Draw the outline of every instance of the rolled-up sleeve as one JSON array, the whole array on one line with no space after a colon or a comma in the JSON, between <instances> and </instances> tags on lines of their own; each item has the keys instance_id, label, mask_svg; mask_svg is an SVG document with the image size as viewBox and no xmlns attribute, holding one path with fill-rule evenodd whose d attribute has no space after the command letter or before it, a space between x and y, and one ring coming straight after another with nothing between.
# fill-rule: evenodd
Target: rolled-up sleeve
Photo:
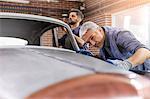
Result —
<instances>
[{"instance_id":1,"label":"rolled-up sleeve","mask_svg":"<svg viewBox=\"0 0 150 99\"><path fill-rule=\"evenodd\" d=\"M116 40L117 44L122 47L129 51L134 53L134 52L140 48L144 48L148 49L148 47L147 47L136 39L134 35L129 31L120 31L117 35Z\"/></svg>"}]
</instances>

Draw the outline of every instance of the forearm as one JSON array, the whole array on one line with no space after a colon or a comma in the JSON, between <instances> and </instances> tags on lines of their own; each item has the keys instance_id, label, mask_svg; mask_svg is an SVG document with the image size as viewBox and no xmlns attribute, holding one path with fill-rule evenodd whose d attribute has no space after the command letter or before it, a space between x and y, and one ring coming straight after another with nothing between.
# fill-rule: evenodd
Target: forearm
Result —
<instances>
[{"instance_id":1,"label":"forearm","mask_svg":"<svg viewBox=\"0 0 150 99\"><path fill-rule=\"evenodd\" d=\"M84 43L85 43L84 40L83 40L79 37L75 35L74 36L78 43L80 47L83 47Z\"/></svg>"},{"instance_id":2,"label":"forearm","mask_svg":"<svg viewBox=\"0 0 150 99\"><path fill-rule=\"evenodd\" d=\"M136 66L142 64L143 64L146 59L150 59L150 51L149 50L144 48L141 48L139 49L133 54L134 55L129 58L128 57L128 62L129 60L132 64L134 68Z\"/></svg>"}]
</instances>

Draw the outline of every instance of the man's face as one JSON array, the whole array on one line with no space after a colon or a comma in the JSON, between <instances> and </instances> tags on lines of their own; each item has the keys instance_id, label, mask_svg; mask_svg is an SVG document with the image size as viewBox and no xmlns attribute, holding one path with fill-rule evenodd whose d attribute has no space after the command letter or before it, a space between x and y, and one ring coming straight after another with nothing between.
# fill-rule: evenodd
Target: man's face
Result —
<instances>
[{"instance_id":1,"label":"man's face","mask_svg":"<svg viewBox=\"0 0 150 99\"><path fill-rule=\"evenodd\" d=\"M90 44L90 46L92 46L96 47L101 48L103 44L104 36L101 32L101 31L97 29L98 30L90 30L92 29L88 30L87 31L82 37L82 38L85 42Z\"/></svg>"},{"instance_id":2,"label":"man's face","mask_svg":"<svg viewBox=\"0 0 150 99\"><path fill-rule=\"evenodd\" d=\"M72 25L73 25L80 21L80 18L78 17L76 12L71 12L69 15L69 24Z\"/></svg>"}]
</instances>

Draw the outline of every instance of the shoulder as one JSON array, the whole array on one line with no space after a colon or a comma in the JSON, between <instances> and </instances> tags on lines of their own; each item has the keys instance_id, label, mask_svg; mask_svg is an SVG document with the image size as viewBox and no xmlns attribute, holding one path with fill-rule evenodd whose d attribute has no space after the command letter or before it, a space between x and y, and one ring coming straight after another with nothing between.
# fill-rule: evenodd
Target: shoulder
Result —
<instances>
[{"instance_id":1,"label":"shoulder","mask_svg":"<svg viewBox=\"0 0 150 99\"><path fill-rule=\"evenodd\" d=\"M103 26L102 28L104 29L106 33L112 35L116 35L121 31L123 31L123 29L121 28L108 26Z\"/></svg>"},{"instance_id":2,"label":"shoulder","mask_svg":"<svg viewBox=\"0 0 150 99\"><path fill-rule=\"evenodd\" d=\"M72 30L72 31L75 35L79 36L79 31L81 27L82 26L79 26Z\"/></svg>"},{"instance_id":3,"label":"shoulder","mask_svg":"<svg viewBox=\"0 0 150 99\"><path fill-rule=\"evenodd\" d=\"M82 27L80 26L79 26L74 29L72 30L78 30Z\"/></svg>"}]
</instances>

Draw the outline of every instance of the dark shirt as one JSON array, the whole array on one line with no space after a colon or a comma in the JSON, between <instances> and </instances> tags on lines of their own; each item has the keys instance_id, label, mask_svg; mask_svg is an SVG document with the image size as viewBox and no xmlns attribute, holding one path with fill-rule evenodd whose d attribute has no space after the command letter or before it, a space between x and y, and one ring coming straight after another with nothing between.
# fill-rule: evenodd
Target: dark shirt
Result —
<instances>
[{"instance_id":1,"label":"dark shirt","mask_svg":"<svg viewBox=\"0 0 150 99\"><path fill-rule=\"evenodd\" d=\"M105 32L105 39L103 47L100 50L100 57L104 60L106 61L108 59L114 59L123 60L127 59L133 55L139 48L144 48L148 49L147 47L139 42L130 31L126 31L119 28L110 27L108 26L104 26L106 27L102 27ZM150 59L149 59L145 61L144 64L137 66L134 68L132 69L137 70L150 70Z\"/></svg>"},{"instance_id":2,"label":"dark shirt","mask_svg":"<svg viewBox=\"0 0 150 99\"><path fill-rule=\"evenodd\" d=\"M74 34L79 37L79 31L81 27L82 26L78 26L78 27L72 30L73 34Z\"/></svg>"},{"instance_id":3,"label":"dark shirt","mask_svg":"<svg viewBox=\"0 0 150 99\"><path fill-rule=\"evenodd\" d=\"M62 36L58 41L60 45L64 48L70 48L71 44L68 40L68 38L67 34L66 34ZM78 26L78 27L72 30L73 34L76 34L74 35L79 36L79 31L81 26ZM67 46L66 44L67 41ZM72 49L72 48L71 47L71 49Z\"/></svg>"}]
</instances>

